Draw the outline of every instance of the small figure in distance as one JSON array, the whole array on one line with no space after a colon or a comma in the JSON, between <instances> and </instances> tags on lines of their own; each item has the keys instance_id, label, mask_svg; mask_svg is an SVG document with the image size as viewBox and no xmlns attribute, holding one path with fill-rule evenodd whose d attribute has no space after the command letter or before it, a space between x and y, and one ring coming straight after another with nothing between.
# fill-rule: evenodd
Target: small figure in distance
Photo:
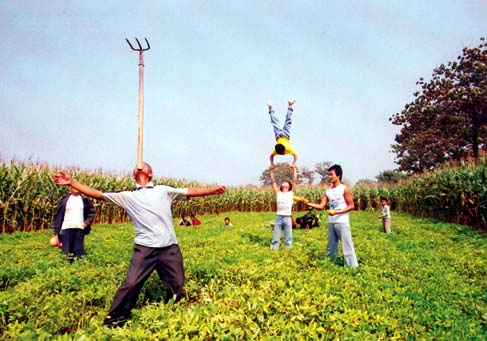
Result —
<instances>
[{"instance_id":1,"label":"small figure in distance","mask_svg":"<svg viewBox=\"0 0 487 341\"><path fill-rule=\"evenodd\" d=\"M191 224L194 226L201 225L201 221L197 218L195 214L191 213L190 216Z\"/></svg>"},{"instance_id":2,"label":"small figure in distance","mask_svg":"<svg viewBox=\"0 0 487 341\"><path fill-rule=\"evenodd\" d=\"M229 217L225 217L224 220L224 226L226 227L230 227L234 225L231 222Z\"/></svg>"},{"instance_id":3,"label":"small figure in distance","mask_svg":"<svg viewBox=\"0 0 487 341\"><path fill-rule=\"evenodd\" d=\"M183 213L182 215L181 213L181 218L178 224L180 226L192 226L192 222L191 221L185 213Z\"/></svg>"},{"instance_id":4,"label":"small figure in distance","mask_svg":"<svg viewBox=\"0 0 487 341\"><path fill-rule=\"evenodd\" d=\"M382 219L382 222L383 232L387 233L391 233L391 222L390 207L390 203L388 199L382 196L381 201L381 206L382 206L381 210L381 214L379 215L379 219Z\"/></svg>"}]
</instances>

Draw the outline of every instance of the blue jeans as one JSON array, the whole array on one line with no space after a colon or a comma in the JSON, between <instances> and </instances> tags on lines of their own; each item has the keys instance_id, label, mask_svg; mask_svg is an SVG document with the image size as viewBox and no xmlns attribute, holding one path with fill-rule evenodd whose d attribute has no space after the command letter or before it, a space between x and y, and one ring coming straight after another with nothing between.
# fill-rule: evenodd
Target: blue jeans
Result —
<instances>
[{"instance_id":1,"label":"blue jeans","mask_svg":"<svg viewBox=\"0 0 487 341\"><path fill-rule=\"evenodd\" d=\"M281 128L279 125L279 121L275 114L274 110L270 110L269 113L271 120L271 124L273 125L274 133L276 139L282 136L288 138L286 139L290 139L290 135L291 119L293 111L293 109L292 108L288 108L285 120L284 126Z\"/></svg>"},{"instance_id":2,"label":"blue jeans","mask_svg":"<svg viewBox=\"0 0 487 341\"><path fill-rule=\"evenodd\" d=\"M345 264L345 266L356 267L358 266L358 262L356 256L352 239L350 225L349 223L328 223L328 240L327 253L330 258L338 258L338 241L341 240L342 242L342 248Z\"/></svg>"},{"instance_id":3,"label":"blue jeans","mask_svg":"<svg viewBox=\"0 0 487 341\"><path fill-rule=\"evenodd\" d=\"M279 249L280 242L282 230L284 230L284 237L285 247L292 247L292 225L291 216L287 216L277 215L275 224L274 228L273 237L270 248L275 250Z\"/></svg>"}]
</instances>

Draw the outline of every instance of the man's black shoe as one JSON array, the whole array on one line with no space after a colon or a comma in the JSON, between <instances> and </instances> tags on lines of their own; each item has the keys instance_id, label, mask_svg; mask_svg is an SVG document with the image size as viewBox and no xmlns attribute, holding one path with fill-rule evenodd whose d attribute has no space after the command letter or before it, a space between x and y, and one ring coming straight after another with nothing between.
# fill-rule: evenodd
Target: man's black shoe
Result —
<instances>
[{"instance_id":1,"label":"man's black shoe","mask_svg":"<svg viewBox=\"0 0 487 341\"><path fill-rule=\"evenodd\" d=\"M115 328L124 326L128 319L128 316L121 316L117 317L111 317L105 318L105 319L103 323L107 328Z\"/></svg>"}]
</instances>

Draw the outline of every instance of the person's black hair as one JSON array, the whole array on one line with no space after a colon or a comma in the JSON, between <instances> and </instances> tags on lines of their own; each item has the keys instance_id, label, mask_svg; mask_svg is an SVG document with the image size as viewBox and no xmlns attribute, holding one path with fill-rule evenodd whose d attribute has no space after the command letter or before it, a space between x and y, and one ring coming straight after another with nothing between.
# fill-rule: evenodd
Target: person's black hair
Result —
<instances>
[{"instance_id":1,"label":"person's black hair","mask_svg":"<svg viewBox=\"0 0 487 341\"><path fill-rule=\"evenodd\" d=\"M337 177L338 176L340 180L341 182L342 180L343 171L341 166L337 164L333 164L328 170L329 171L334 171Z\"/></svg>"},{"instance_id":2,"label":"person's black hair","mask_svg":"<svg viewBox=\"0 0 487 341\"><path fill-rule=\"evenodd\" d=\"M285 151L285 146L282 144L279 143L275 145L275 149L276 153L280 155L284 155Z\"/></svg>"},{"instance_id":3,"label":"person's black hair","mask_svg":"<svg viewBox=\"0 0 487 341\"><path fill-rule=\"evenodd\" d=\"M286 180L282 181L285 182L287 182L289 185L289 191L291 191L293 187L292 183L290 181Z\"/></svg>"}]
</instances>

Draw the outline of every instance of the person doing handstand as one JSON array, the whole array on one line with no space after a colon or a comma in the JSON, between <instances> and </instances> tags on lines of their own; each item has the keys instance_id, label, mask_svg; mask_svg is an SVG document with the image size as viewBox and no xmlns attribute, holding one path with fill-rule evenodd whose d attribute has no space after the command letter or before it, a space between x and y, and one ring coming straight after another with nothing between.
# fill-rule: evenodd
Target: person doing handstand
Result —
<instances>
[{"instance_id":1,"label":"person doing handstand","mask_svg":"<svg viewBox=\"0 0 487 341\"><path fill-rule=\"evenodd\" d=\"M284 155L289 154L293 155L293 160L292 167L296 169L297 155L295 150L291 147L290 140L290 135L291 119L293 111L292 107L296 100L292 99L288 101L288 108L283 128L279 127L279 122L272 107L272 102L268 101L267 103L272 126L273 124L274 133L276 141L275 147L270 156L270 168L272 171L275 167L274 160L275 155Z\"/></svg>"}]
</instances>

